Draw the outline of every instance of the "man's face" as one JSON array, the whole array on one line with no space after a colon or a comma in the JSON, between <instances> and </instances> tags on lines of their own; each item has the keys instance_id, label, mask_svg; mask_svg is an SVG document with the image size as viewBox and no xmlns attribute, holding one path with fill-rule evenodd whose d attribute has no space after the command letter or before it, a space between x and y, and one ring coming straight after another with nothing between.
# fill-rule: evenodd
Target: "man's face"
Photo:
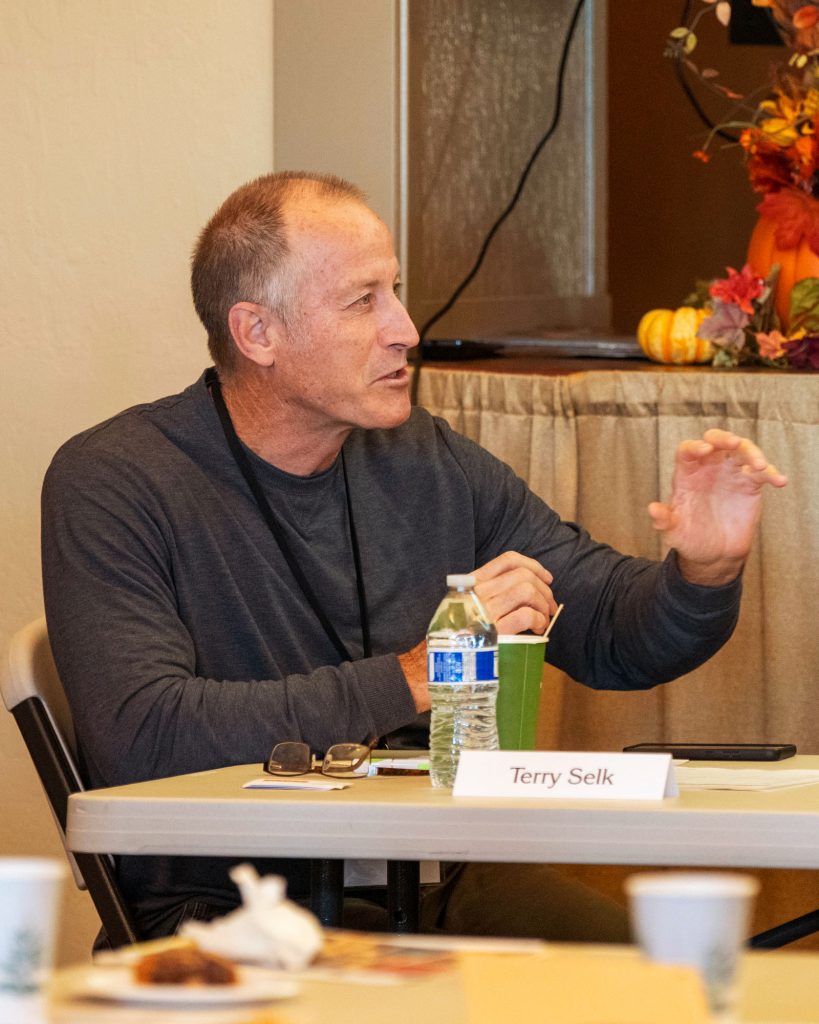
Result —
<instances>
[{"instance_id":1,"label":"man's face","mask_svg":"<svg viewBox=\"0 0 819 1024\"><path fill-rule=\"evenodd\" d=\"M369 209L355 202L336 204L305 200L288 217L289 237L295 265L295 308L289 320L286 344L280 347L275 366L277 397L293 407L305 429L336 434L352 427L387 428L404 423L410 411L407 351L418 344L418 334L397 295L398 266L388 229Z\"/></svg>"}]
</instances>

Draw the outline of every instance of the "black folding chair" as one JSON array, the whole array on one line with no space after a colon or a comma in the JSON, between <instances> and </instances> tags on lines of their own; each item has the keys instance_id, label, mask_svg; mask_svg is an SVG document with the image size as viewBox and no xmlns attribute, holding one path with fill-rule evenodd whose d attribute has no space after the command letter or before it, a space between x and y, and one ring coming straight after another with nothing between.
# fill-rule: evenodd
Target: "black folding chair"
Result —
<instances>
[{"instance_id":1,"label":"black folding chair","mask_svg":"<svg viewBox=\"0 0 819 1024\"><path fill-rule=\"evenodd\" d=\"M130 913L117 883L112 859L108 855L73 853L66 847L65 836L68 796L85 789L77 765L75 738L70 711L51 653L45 622L42 618L25 627L12 637L8 652L7 672L0 674L0 689L5 707L14 716L43 787L78 887L89 892L111 946L115 947L136 942L139 938Z\"/></svg>"}]
</instances>

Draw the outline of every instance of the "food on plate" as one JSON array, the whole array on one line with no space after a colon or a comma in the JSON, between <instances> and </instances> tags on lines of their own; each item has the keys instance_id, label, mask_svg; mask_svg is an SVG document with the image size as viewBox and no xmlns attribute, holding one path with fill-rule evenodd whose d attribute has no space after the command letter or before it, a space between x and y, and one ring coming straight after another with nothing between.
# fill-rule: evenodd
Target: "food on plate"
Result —
<instances>
[{"instance_id":1,"label":"food on plate","mask_svg":"<svg viewBox=\"0 0 819 1024\"><path fill-rule=\"evenodd\" d=\"M133 965L135 981L142 984L167 985L228 985L237 983L237 972L235 966L228 960L220 956L205 952L195 947L169 949L144 956Z\"/></svg>"}]
</instances>

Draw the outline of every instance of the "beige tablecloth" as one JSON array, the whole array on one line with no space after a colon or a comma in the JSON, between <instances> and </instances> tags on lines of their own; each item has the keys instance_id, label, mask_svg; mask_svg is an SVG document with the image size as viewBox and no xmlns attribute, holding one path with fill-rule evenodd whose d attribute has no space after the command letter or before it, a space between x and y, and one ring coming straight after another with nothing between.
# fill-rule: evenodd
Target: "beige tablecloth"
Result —
<instances>
[{"instance_id":1,"label":"beige tablecloth","mask_svg":"<svg viewBox=\"0 0 819 1024\"><path fill-rule=\"evenodd\" d=\"M741 617L734 636L714 659L690 675L646 693L604 693L590 691L552 669L546 670L541 712L540 746L555 749L619 749L627 743L652 740L744 742L794 741L802 753L819 753L819 375L706 370L691 372L608 370L549 376L424 367L419 402L508 463L560 516L580 522L594 537L628 553L658 558L664 555L645 509L650 501L668 496L675 446L715 425L752 438L790 479L787 489L766 494L759 536L746 569ZM812 875L796 874L811 881L800 913L819 906L819 887Z\"/></svg>"}]
</instances>

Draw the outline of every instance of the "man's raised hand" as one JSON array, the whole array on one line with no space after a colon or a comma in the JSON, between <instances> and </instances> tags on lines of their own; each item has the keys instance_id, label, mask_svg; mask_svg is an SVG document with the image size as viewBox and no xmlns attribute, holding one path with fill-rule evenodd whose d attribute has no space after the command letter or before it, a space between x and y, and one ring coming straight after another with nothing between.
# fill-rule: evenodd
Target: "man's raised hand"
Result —
<instances>
[{"instance_id":1,"label":"man's raised hand","mask_svg":"<svg viewBox=\"0 0 819 1024\"><path fill-rule=\"evenodd\" d=\"M684 441L677 449L671 496L667 503L653 502L647 507L655 528L663 534L666 545L677 550L680 571L686 580L703 585L717 586L732 581L740 572L749 553L761 512L761 499L764 488L769 485L778 488L786 486L787 478L768 462L763 452L750 440L720 429L711 429L699 440Z\"/></svg>"}]
</instances>

